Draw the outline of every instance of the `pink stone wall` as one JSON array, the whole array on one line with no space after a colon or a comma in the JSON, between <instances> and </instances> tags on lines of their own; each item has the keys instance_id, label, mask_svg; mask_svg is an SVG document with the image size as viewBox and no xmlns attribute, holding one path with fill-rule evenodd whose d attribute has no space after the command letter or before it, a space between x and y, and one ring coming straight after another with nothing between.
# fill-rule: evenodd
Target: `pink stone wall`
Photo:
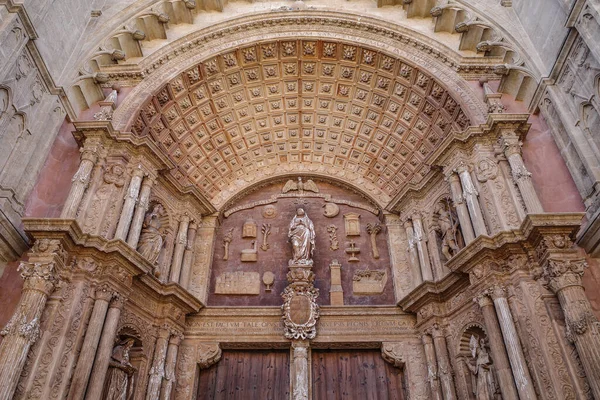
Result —
<instances>
[{"instance_id":1,"label":"pink stone wall","mask_svg":"<svg viewBox=\"0 0 600 400\"><path fill-rule=\"evenodd\" d=\"M62 125L48 157L35 185L26 203L25 216L30 217L48 217L53 218L59 216L70 189L71 184L71 180L79 165L79 152L77 144L71 133L74 129L73 125L65 121Z\"/></svg>"}]
</instances>

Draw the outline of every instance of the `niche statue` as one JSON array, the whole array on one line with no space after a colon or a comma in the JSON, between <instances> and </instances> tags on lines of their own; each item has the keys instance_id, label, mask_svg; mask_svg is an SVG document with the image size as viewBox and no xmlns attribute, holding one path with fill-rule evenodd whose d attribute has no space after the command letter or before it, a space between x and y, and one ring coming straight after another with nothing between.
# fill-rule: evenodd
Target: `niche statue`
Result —
<instances>
[{"instance_id":1,"label":"niche statue","mask_svg":"<svg viewBox=\"0 0 600 400\"><path fill-rule=\"evenodd\" d=\"M498 397L496 395L497 389L492 370L492 362L485 346L485 340L482 338L479 340L472 335L470 341L470 348L472 357L472 361L465 361L466 365L472 374L472 381L473 393L475 396L476 400L494 400Z\"/></svg>"},{"instance_id":2,"label":"niche statue","mask_svg":"<svg viewBox=\"0 0 600 400\"><path fill-rule=\"evenodd\" d=\"M151 211L148 212L145 217L137 251L144 257L153 264L157 262L159 254L163 246L163 236L159 230L161 226L160 217L163 213L163 208L161 204L156 204Z\"/></svg>"},{"instance_id":3,"label":"niche statue","mask_svg":"<svg viewBox=\"0 0 600 400\"><path fill-rule=\"evenodd\" d=\"M441 237L442 245L441 250L447 261L454 256L460 249L460 244L462 241L460 236L460 232L458 228L459 224L458 219L453 214L451 209L449 210L443 205L439 205L437 211L437 229Z\"/></svg>"},{"instance_id":4,"label":"niche statue","mask_svg":"<svg viewBox=\"0 0 600 400\"><path fill-rule=\"evenodd\" d=\"M131 364L129 360L129 352L134 343L134 338L126 338L116 344L113 350L112 355L110 360L104 399L109 400L128 400L132 398L133 392L133 376L136 370Z\"/></svg>"},{"instance_id":5,"label":"niche statue","mask_svg":"<svg viewBox=\"0 0 600 400\"><path fill-rule=\"evenodd\" d=\"M315 243L315 232L313 223L302 208L298 208L295 215L292 220L289 227L288 237L292 244L293 255L289 265L312 265L313 263L312 257L313 255Z\"/></svg>"}]
</instances>

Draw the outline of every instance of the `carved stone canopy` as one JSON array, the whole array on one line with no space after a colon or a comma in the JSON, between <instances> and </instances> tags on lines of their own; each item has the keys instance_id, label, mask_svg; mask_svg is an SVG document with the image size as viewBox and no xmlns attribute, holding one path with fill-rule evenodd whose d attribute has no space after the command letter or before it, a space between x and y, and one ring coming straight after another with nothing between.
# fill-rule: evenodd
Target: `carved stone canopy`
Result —
<instances>
[{"instance_id":1,"label":"carved stone canopy","mask_svg":"<svg viewBox=\"0 0 600 400\"><path fill-rule=\"evenodd\" d=\"M349 184L366 186L381 205L385 205L407 182L418 183L429 170L425 163L435 149L450 132L464 130L471 121L439 81L417 66L368 48L347 43L313 40L266 42L238 49L213 57L178 75L162 87L146 102L132 119L131 131L137 136L149 137L178 167L170 173L183 186L195 186L217 209L231 196L259 177L276 175L294 168L303 168L315 174L338 176Z\"/></svg>"}]
</instances>

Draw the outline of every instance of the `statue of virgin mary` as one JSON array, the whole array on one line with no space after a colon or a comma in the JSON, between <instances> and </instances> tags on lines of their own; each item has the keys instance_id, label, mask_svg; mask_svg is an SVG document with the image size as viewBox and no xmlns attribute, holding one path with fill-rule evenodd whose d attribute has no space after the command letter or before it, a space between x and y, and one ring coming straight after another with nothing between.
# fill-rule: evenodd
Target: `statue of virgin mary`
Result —
<instances>
[{"instance_id":1,"label":"statue of virgin mary","mask_svg":"<svg viewBox=\"0 0 600 400\"><path fill-rule=\"evenodd\" d=\"M290 224L288 236L292 244L293 254L290 264L303 265L312 265L313 263L312 256L314 251L315 241L315 232L313 223L302 208L298 208Z\"/></svg>"}]
</instances>

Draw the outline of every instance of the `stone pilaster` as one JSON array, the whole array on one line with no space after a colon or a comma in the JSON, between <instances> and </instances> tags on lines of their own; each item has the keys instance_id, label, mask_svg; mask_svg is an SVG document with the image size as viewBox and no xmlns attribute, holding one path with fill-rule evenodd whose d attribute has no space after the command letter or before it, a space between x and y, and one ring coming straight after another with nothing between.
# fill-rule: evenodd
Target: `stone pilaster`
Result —
<instances>
[{"instance_id":1,"label":"stone pilaster","mask_svg":"<svg viewBox=\"0 0 600 400\"><path fill-rule=\"evenodd\" d=\"M156 341L152 366L150 372L150 380L149 378L146 394L146 400L158 400L160 392L162 381L165 374L165 362L169 343L170 329L167 325L163 325L159 331L158 337Z\"/></svg>"},{"instance_id":2,"label":"stone pilaster","mask_svg":"<svg viewBox=\"0 0 600 400\"><path fill-rule=\"evenodd\" d=\"M521 148L522 144L519 140L517 136L511 133L512 134L503 134L501 139L504 149L504 153L510 165L512 173L513 179L517 185L528 213L542 213L543 209L533 185L531 178L531 173L526 170L521 154Z\"/></svg>"},{"instance_id":3,"label":"stone pilaster","mask_svg":"<svg viewBox=\"0 0 600 400\"><path fill-rule=\"evenodd\" d=\"M92 369L92 371L85 398L87 400L100 400L102 393L108 368L114 345L121 311L126 300L121 294L115 294L111 300L102 331L100 341Z\"/></svg>"},{"instance_id":4,"label":"stone pilaster","mask_svg":"<svg viewBox=\"0 0 600 400\"><path fill-rule=\"evenodd\" d=\"M484 319L486 332L497 377L501 393L504 400L518 400L519 398L515 384L513 379L508 357L506 351L503 341L501 329L496 316L493 303L489 295L485 294L477 297L473 300L480 306Z\"/></svg>"},{"instance_id":5,"label":"stone pilaster","mask_svg":"<svg viewBox=\"0 0 600 400\"><path fill-rule=\"evenodd\" d=\"M438 374L441 384L444 400L456 400L457 398L454 382L453 373L448 354L446 339L440 327L435 324L431 330L431 334L433 338L433 343L436 355L438 368Z\"/></svg>"},{"instance_id":6,"label":"stone pilaster","mask_svg":"<svg viewBox=\"0 0 600 400\"><path fill-rule=\"evenodd\" d=\"M441 387L439 379L435 351L431 335L429 334L423 334L422 337L423 347L424 345L425 358L427 366L427 380L429 384L432 397L432 400L441 400L443 399Z\"/></svg>"},{"instance_id":7,"label":"stone pilaster","mask_svg":"<svg viewBox=\"0 0 600 400\"><path fill-rule=\"evenodd\" d=\"M15 312L4 329L0 333L4 337L0 345L0 399L11 399L14 393L29 350L33 344L39 337L40 319L48 298L58 281L58 271L63 265L64 257L59 254L53 254L51 250L46 257L30 256L29 262L22 262L18 269L24 281L23 291ZM48 241L48 246L55 246L57 250L61 248L57 241Z\"/></svg>"},{"instance_id":8,"label":"stone pilaster","mask_svg":"<svg viewBox=\"0 0 600 400\"><path fill-rule=\"evenodd\" d=\"M292 341L293 363L293 369L290 370L292 374L291 378L292 386L292 400L309 400L309 389L308 354L309 342L302 340Z\"/></svg>"},{"instance_id":9,"label":"stone pilaster","mask_svg":"<svg viewBox=\"0 0 600 400\"><path fill-rule=\"evenodd\" d=\"M416 242L413 228L413 224L411 220L404 221L404 226L406 233L408 245L409 263L411 267L411 275L413 276L413 280L414 286L417 286L423 282L423 278L421 270L418 251L416 246Z\"/></svg>"},{"instance_id":10,"label":"stone pilaster","mask_svg":"<svg viewBox=\"0 0 600 400\"><path fill-rule=\"evenodd\" d=\"M532 400L537 399L530 374L526 363L521 344L508 303L505 289L500 286L496 285L489 292L493 300L508 356L516 386L520 399Z\"/></svg>"},{"instance_id":11,"label":"stone pilaster","mask_svg":"<svg viewBox=\"0 0 600 400\"><path fill-rule=\"evenodd\" d=\"M192 265L194 256L195 242L198 225L195 221L191 221L189 225L187 235L187 242L184 253L183 257L181 274L179 282L181 286L187 289L189 284L191 272Z\"/></svg>"},{"instance_id":12,"label":"stone pilaster","mask_svg":"<svg viewBox=\"0 0 600 400\"><path fill-rule=\"evenodd\" d=\"M99 342L110 301L115 294L106 284L96 289L95 296L96 298L83 343L72 379L68 396L68 400L76 400L83 399L89 380L93 365L93 361L96 354Z\"/></svg>"},{"instance_id":13,"label":"stone pilaster","mask_svg":"<svg viewBox=\"0 0 600 400\"><path fill-rule=\"evenodd\" d=\"M145 216L149 206L149 201L151 193L155 180L154 176L148 176L143 179L141 187L138 203L135 210L127 241L127 242L132 248L136 249L138 244Z\"/></svg>"},{"instance_id":14,"label":"stone pilaster","mask_svg":"<svg viewBox=\"0 0 600 400\"><path fill-rule=\"evenodd\" d=\"M418 254L419 263L421 271L421 274L423 281L433 281L433 274L428 251L426 240L426 236L423 227L421 216L419 213L415 213L412 217L413 226L415 242Z\"/></svg>"},{"instance_id":15,"label":"stone pilaster","mask_svg":"<svg viewBox=\"0 0 600 400\"><path fill-rule=\"evenodd\" d=\"M206 304L208 294L209 276L213 255L215 237L218 224L218 219L217 215L211 215L207 216L203 216L198 228L193 260L193 265L191 269L189 283L187 289L191 293L202 302Z\"/></svg>"},{"instance_id":16,"label":"stone pilaster","mask_svg":"<svg viewBox=\"0 0 600 400\"><path fill-rule=\"evenodd\" d=\"M134 169L125 197L119 220L114 237L116 239L120 239L125 241L131 224L134 211L138 198L144 173L140 165Z\"/></svg>"},{"instance_id":17,"label":"stone pilaster","mask_svg":"<svg viewBox=\"0 0 600 400\"><path fill-rule=\"evenodd\" d=\"M79 167L72 179L72 184L61 214L61 218L75 218L77 212L86 190L89 184L92 171L99 157L99 152L101 148L101 144L99 138L89 138L85 140L84 145L81 150L81 159Z\"/></svg>"},{"instance_id":18,"label":"stone pilaster","mask_svg":"<svg viewBox=\"0 0 600 400\"><path fill-rule=\"evenodd\" d=\"M173 333L170 338L168 345L165 363L165 376L162 383L160 395L160 400L170 400L172 391L176 381L176 376L175 371L179 346L183 338L181 333Z\"/></svg>"},{"instance_id":19,"label":"stone pilaster","mask_svg":"<svg viewBox=\"0 0 600 400\"><path fill-rule=\"evenodd\" d=\"M590 303L585 294L581 279L587 262L583 259L555 259L549 258L544 266L544 277L547 281L547 286L557 295L565 317L567 339L575 345L589 384L595 398L600 398L600 323L593 313Z\"/></svg>"},{"instance_id":20,"label":"stone pilaster","mask_svg":"<svg viewBox=\"0 0 600 400\"><path fill-rule=\"evenodd\" d=\"M170 276L170 281L179 282L180 274L181 276L182 261L185 249L187 246L187 238L188 228L190 221L190 217L185 213L181 218L179 224L178 232L176 238L171 265Z\"/></svg>"},{"instance_id":21,"label":"stone pilaster","mask_svg":"<svg viewBox=\"0 0 600 400\"><path fill-rule=\"evenodd\" d=\"M474 230L475 236L483 235L487 235L487 230L485 225L481 208L478 197L478 193L476 190L472 180L468 166L464 163L460 163L456 171L459 175L462 187L463 194Z\"/></svg>"},{"instance_id":22,"label":"stone pilaster","mask_svg":"<svg viewBox=\"0 0 600 400\"><path fill-rule=\"evenodd\" d=\"M447 177L449 183L452 196L453 204L457 212L458 217L462 234L466 244L467 244L474 240L475 236L471 222L468 209L464 199L459 176L456 173L452 172Z\"/></svg>"}]
</instances>

